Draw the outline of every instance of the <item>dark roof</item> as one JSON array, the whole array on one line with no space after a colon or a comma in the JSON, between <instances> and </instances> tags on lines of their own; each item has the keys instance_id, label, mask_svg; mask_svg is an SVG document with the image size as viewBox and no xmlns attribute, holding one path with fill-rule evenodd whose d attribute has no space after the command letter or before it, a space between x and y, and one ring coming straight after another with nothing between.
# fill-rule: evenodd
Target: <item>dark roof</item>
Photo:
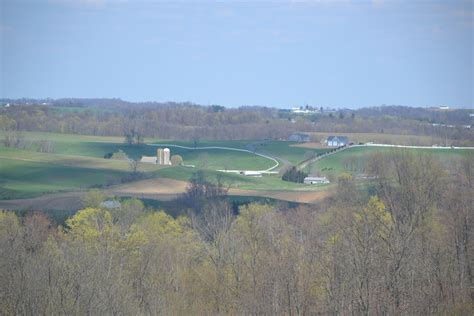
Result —
<instances>
[{"instance_id":1,"label":"dark roof","mask_svg":"<svg viewBox=\"0 0 474 316\"><path fill-rule=\"evenodd\" d=\"M337 141L341 143L347 143L348 141L348 137L344 136L328 136L327 140L328 142L331 141Z\"/></svg>"}]
</instances>

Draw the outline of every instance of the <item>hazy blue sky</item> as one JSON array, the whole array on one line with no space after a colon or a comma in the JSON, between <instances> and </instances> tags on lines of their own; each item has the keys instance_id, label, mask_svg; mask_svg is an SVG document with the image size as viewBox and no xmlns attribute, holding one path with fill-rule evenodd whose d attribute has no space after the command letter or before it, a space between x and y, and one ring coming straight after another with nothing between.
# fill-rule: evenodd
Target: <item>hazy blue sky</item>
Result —
<instances>
[{"instance_id":1,"label":"hazy blue sky","mask_svg":"<svg viewBox=\"0 0 474 316\"><path fill-rule=\"evenodd\" d=\"M473 107L474 101L473 67L474 25L473 1L396 1L331 1L327 0L299 1L204 1L104 0L1 0L0 38L1 70L0 97L117 97L134 101L188 101L204 104L218 104L230 106L259 104L286 107L308 104L313 105L348 107L387 104L398 104L419 106L438 105Z\"/></svg>"}]
</instances>

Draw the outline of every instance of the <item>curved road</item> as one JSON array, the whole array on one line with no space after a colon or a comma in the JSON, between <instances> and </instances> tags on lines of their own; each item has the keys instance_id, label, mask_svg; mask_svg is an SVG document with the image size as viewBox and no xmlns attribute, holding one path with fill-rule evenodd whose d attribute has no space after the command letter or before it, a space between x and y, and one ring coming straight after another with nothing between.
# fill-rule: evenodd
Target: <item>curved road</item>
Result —
<instances>
[{"instance_id":1,"label":"curved road","mask_svg":"<svg viewBox=\"0 0 474 316\"><path fill-rule=\"evenodd\" d=\"M171 144L147 144L148 146L161 147L172 147L190 150L206 150L213 149L226 150L244 152L256 155L273 161L275 164L271 167L267 169L263 170L252 170L252 171L262 173L268 173L279 166L279 164L278 160L274 158L264 154L262 154L245 149L234 148L228 147L215 146L199 147L191 147L179 145ZM237 172L241 170L239 170L227 170L227 172ZM246 171L250 171L251 170L244 170ZM217 171L221 171L223 170L219 170Z\"/></svg>"}]
</instances>

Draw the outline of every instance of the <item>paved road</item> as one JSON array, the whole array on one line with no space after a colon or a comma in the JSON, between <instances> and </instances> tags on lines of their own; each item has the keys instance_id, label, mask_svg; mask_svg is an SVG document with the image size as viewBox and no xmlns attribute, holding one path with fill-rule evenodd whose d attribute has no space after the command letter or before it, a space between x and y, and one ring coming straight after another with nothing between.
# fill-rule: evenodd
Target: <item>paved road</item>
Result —
<instances>
[{"instance_id":1,"label":"paved road","mask_svg":"<svg viewBox=\"0 0 474 316\"><path fill-rule=\"evenodd\" d=\"M252 171L256 172L265 173L271 172L271 171L279 166L279 164L278 160L268 155L263 154L255 152L245 149L234 148L218 146L196 147L191 147L172 144L147 144L148 146L163 147L172 147L190 150L207 150L211 149L228 150L233 151L244 152L256 155L273 161L275 164L271 167L267 169L263 170L244 170L247 171Z\"/></svg>"}]
</instances>

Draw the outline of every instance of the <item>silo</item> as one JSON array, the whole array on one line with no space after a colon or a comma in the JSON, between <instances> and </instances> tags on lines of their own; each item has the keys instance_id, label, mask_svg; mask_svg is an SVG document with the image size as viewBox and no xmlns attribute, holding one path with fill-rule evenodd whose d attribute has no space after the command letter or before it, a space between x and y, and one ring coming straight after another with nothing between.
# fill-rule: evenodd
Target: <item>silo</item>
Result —
<instances>
[{"instance_id":1,"label":"silo","mask_svg":"<svg viewBox=\"0 0 474 316\"><path fill-rule=\"evenodd\" d=\"M162 148L158 148L157 151L157 162L159 165L163 165L164 163L164 152Z\"/></svg>"},{"instance_id":2,"label":"silo","mask_svg":"<svg viewBox=\"0 0 474 316\"><path fill-rule=\"evenodd\" d=\"M165 165L169 165L171 164L170 159L170 150L169 148L165 148L163 151L163 164Z\"/></svg>"}]
</instances>

